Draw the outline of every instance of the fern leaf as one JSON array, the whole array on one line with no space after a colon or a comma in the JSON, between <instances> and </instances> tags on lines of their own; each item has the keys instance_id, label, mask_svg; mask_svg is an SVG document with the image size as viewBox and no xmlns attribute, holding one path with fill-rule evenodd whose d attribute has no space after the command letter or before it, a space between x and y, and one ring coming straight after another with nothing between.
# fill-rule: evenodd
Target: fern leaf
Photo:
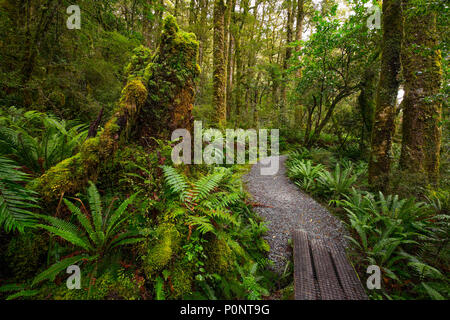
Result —
<instances>
[{"instance_id":1,"label":"fern leaf","mask_svg":"<svg viewBox=\"0 0 450 320\"><path fill-rule=\"evenodd\" d=\"M82 260L84 257L83 255L79 255L73 257L67 258L54 264L46 270L41 273L35 277L32 283L32 286L42 281L47 279L53 282L58 273L65 269L69 266L74 264Z\"/></svg>"},{"instance_id":2,"label":"fern leaf","mask_svg":"<svg viewBox=\"0 0 450 320\"><path fill-rule=\"evenodd\" d=\"M37 226L50 232L53 234L58 236L73 244L78 246L88 251L93 250L92 246L89 243L87 239L84 239L77 234L75 234L67 230L63 230L55 227L46 225L38 224Z\"/></svg>"},{"instance_id":3,"label":"fern leaf","mask_svg":"<svg viewBox=\"0 0 450 320\"><path fill-rule=\"evenodd\" d=\"M17 230L20 232L24 232L25 227L34 225L36 221L30 209L37 208L37 195L35 192L28 190L20 184L29 182L29 176L23 172L19 171L17 165L12 161L2 157L0 157L0 226L3 226L6 232Z\"/></svg>"},{"instance_id":4,"label":"fern leaf","mask_svg":"<svg viewBox=\"0 0 450 320\"><path fill-rule=\"evenodd\" d=\"M95 229L96 235L100 242L104 241L105 236L103 232L103 223L102 208L102 204L100 199L100 195L95 185L91 182L89 182L90 185L87 190L88 194L88 199Z\"/></svg>"}]
</instances>

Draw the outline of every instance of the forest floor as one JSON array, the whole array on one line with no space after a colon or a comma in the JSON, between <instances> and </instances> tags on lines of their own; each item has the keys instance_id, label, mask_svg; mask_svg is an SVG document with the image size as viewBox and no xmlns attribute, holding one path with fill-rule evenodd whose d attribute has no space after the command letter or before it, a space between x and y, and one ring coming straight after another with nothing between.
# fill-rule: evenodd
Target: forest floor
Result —
<instances>
[{"instance_id":1,"label":"forest floor","mask_svg":"<svg viewBox=\"0 0 450 320\"><path fill-rule=\"evenodd\" d=\"M261 175L261 168L266 166L260 161L254 165L251 170L244 178L247 190L252 197L255 212L266 220L268 231L264 237L268 242L271 248L267 257L274 262L272 268L275 273L282 274L285 268L286 264L291 258L292 251L289 244L294 229L302 229L318 239L323 238L328 238L337 242L346 247L346 241L344 237L345 231L341 221L330 213L327 209L299 189L286 175L286 171L285 162L288 156L279 156L280 166L277 175L267 176Z\"/></svg>"}]
</instances>

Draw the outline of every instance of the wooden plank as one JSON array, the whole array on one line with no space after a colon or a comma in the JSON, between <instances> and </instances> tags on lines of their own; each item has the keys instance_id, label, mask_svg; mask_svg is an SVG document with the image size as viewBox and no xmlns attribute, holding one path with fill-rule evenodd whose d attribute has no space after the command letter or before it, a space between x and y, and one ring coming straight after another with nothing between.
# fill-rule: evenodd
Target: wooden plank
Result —
<instances>
[{"instance_id":1,"label":"wooden plank","mask_svg":"<svg viewBox=\"0 0 450 320\"><path fill-rule=\"evenodd\" d=\"M335 270L333 264L331 257L326 247L323 242L311 240L310 245L313 256L315 269L317 274L317 280L320 290L320 295L323 300L345 300L345 295L338 278Z\"/></svg>"},{"instance_id":2,"label":"wooden plank","mask_svg":"<svg viewBox=\"0 0 450 320\"><path fill-rule=\"evenodd\" d=\"M316 289L315 278L312 263L312 258L310 254L308 238L306 233L300 230L294 230L293 236L294 250L294 280L295 300L314 300L318 299L318 293Z\"/></svg>"},{"instance_id":3,"label":"wooden plank","mask_svg":"<svg viewBox=\"0 0 450 320\"><path fill-rule=\"evenodd\" d=\"M345 249L341 246L335 245L337 244L332 244L330 252L336 268L338 278L339 278L347 300L368 300L368 297L354 269L348 260L345 254Z\"/></svg>"}]
</instances>

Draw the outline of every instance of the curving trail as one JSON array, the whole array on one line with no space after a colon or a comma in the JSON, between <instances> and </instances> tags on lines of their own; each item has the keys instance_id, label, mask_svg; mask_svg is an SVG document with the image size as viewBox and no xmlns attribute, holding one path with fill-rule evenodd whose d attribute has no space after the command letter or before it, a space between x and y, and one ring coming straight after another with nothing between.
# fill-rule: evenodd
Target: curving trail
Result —
<instances>
[{"instance_id":1,"label":"curving trail","mask_svg":"<svg viewBox=\"0 0 450 320\"><path fill-rule=\"evenodd\" d=\"M317 239L327 238L333 242L346 246L346 242L344 236L345 233L344 228L340 220L329 213L327 209L314 200L308 195L304 193L293 183L289 179L286 175L286 171L285 162L288 156L273 156L272 158L279 157L280 164L280 168L277 174L272 176L264 176L259 172L262 165L260 161L252 167L251 172L244 177L248 193L252 194L254 205L254 210L266 220L269 230L264 238L267 240L271 248L268 258L274 262L273 269L277 273L281 274L284 270L286 263L290 258L291 252L289 248L288 241L292 236L294 229L303 229L311 236Z\"/></svg>"}]
</instances>

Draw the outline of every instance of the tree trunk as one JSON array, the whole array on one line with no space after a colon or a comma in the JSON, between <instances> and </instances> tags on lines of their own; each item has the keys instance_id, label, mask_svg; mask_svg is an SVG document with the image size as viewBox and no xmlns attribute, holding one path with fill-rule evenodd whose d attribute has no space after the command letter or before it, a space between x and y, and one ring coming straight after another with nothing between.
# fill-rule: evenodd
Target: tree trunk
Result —
<instances>
[{"instance_id":1,"label":"tree trunk","mask_svg":"<svg viewBox=\"0 0 450 320\"><path fill-rule=\"evenodd\" d=\"M213 96L213 101L216 113L216 123L220 126L224 126L226 123L226 109L225 98L226 80L225 57L225 22L224 20L226 8L224 0L215 0L214 5L214 50L213 55L214 63Z\"/></svg>"},{"instance_id":2,"label":"tree trunk","mask_svg":"<svg viewBox=\"0 0 450 320\"><path fill-rule=\"evenodd\" d=\"M400 162L402 169L406 170L412 177L417 176L419 183L425 184L429 183L437 185L439 178L439 169L441 134L440 126L442 106L437 97L440 90L442 77L441 54L437 48L438 44L438 36L436 26L436 13L427 8L421 8L414 2L410 0L402 0L405 20L404 21L404 36L402 56L403 73L405 81L404 85L405 93L403 103L403 130L402 149Z\"/></svg>"},{"instance_id":3,"label":"tree trunk","mask_svg":"<svg viewBox=\"0 0 450 320\"><path fill-rule=\"evenodd\" d=\"M283 64L283 78L281 91L282 99L282 107L280 111L280 123L286 123L288 117L287 116L287 85L288 75L287 77L288 62L291 57L292 53L292 49L289 45L293 39L293 20L294 22L293 15L293 4L294 0L287 0L287 14L286 33L285 54Z\"/></svg>"},{"instance_id":4,"label":"tree trunk","mask_svg":"<svg viewBox=\"0 0 450 320\"><path fill-rule=\"evenodd\" d=\"M148 146L153 137L168 140L171 136L172 130L179 128L191 129L193 119L191 113L193 107L195 79L199 72L196 61L198 46L194 34L180 33L174 17L170 16L164 19L161 41L154 59L149 66L151 75L148 84L144 84L140 79L131 80L124 89L118 106L112 116L98 135L88 139L81 145L79 153L59 163L33 182L32 187L41 194L44 199L49 201L59 198L60 194L72 195L78 192L87 184L88 180L96 181L103 164L113 157L116 150L132 139L144 146Z\"/></svg>"},{"instance_id":5,"label":"tree trunk","mask_svg":"<svg viewBox=\"0 0 450 320\"><path fill-rule=\"evenodd\" d=\"M391 153L392 139L395 129L395 111L399 86L400 59L400 55L402 36L402 10L400 1L394 0L385 0L383 3L383 38L382 47L381 70L377 92L375 116L372 132L371 153L369 164L369 182L373 190L377 190L386 191L389 183L389 175L391 160Z\"/></svg>"}]
</instances>

